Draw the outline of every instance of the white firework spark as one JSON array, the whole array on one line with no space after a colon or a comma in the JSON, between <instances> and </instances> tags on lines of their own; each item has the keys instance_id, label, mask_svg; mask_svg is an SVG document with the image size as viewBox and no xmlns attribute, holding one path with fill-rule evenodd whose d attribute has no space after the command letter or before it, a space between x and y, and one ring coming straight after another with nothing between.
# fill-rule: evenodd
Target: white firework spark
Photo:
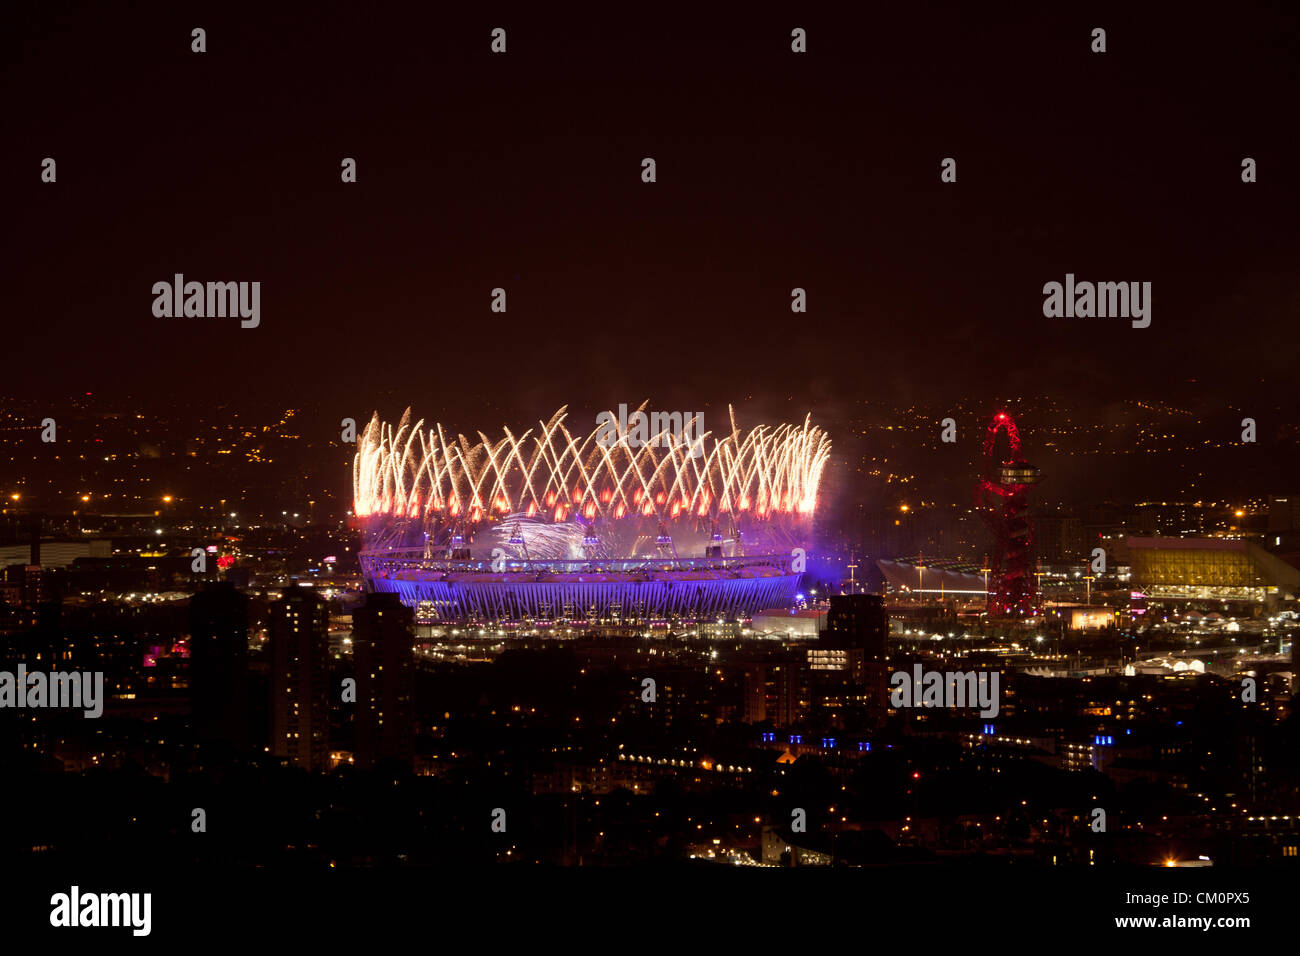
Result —
<instances>
[{"instance_id":1,"label":"white firework spark","mask_svg":"<svg viewBox=\"0 0 1300 956\"><path fill-rule=\"evenodd\" d=\"M739 429L732 411L730 433L702 435L703 455L692 456L692 444L667 430L643 442L622 433L615 442L599 442L600 430L576 437L566 427L567 409L561 408L550 420L517 435L507 427L496 441L479 431L477 442L464 435L451 436L438 424L425 431L423 419L412 424L408 408L395 428L374 415L360 438L353 468L354 514L380 528L412 523L430 531L487 524L502 525L508 538L510 522L554 529L523 533L531 555L533 535L539 551L569 546L571 536L587 533L574 521L615 522L625 518L648 519L666 524L689 518L717 526L722 517L784 523L809 517L815 510L820 480L830 452L829 437L806 416L804 423Z\"/></svg>"}]
</instances>

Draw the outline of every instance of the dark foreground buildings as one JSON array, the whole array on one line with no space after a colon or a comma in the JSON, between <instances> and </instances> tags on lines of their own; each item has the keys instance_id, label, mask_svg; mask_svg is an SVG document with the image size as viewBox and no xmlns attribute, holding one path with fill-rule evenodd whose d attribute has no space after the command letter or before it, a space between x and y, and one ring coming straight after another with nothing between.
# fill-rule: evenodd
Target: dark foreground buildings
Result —
<instances>
[{"instance_id":1,"label":"dark foreground buildings","mask_svg":"<svg viewBox=\"0 0 1300 956\"><path fill-rule=\"evenodd\" d=\"M392 593L370 593L364 606L353 612L353 653L357 684L356 743L356 763L363 767L372 767L379 761L396 760L410 764L414 755L413 720L414 670L412 648L413 613Z\"/></svg>"},{"instance_id":2,"label":"dark foreground buildings","mask_svg":"<svg viewBox=\"0 0 1300 956\"><path fill-rule=\"evenodd\" d=\"M888 712L887 640L889 631L888 617L881 596L870 593L832 596L826 623L815 646L807 651L815 696L824 708L843 708L846 723L862 722L867 727L882 725Z\"/></svg>"},{"instance_id":3,"label":"dark foreground buildings","mask_svg":"<svg viewBox=\"0 0 1300 956\"><path fill-rule=\"evenodd\" d=\"M249 603L248 597L231 584L223 582L207 586L192 597L190 603L191 650L190 655L190 684L192 719L196 738L201 741L225 743L240 752L249 744L248 705L248 661L247 646Z\"/></svg>"},{"instance_id":4,"label":"dark foreground buildings","mask_svg":"<svg viewBox=\"0 0 1300 956\"><path fill-rule=\"evenodd\" d=\"M329 756L330 688L327 605L307 589L289 589L282 600L272 605L270 627L271 671L271 755L293 766L313 770L327 770Z\"/></svg>"}]
</instances>

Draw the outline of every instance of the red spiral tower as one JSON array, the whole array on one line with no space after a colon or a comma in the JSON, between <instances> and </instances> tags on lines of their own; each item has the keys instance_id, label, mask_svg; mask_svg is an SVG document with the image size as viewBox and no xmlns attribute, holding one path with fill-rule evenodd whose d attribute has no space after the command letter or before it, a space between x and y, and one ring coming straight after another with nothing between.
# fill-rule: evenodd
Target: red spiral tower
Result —
<instances>
[{"instance_id":1,"label":"red spiral tower","mask_svg":"<svg viewBox=\"0 0 1300 956\"><path fill-rule=\"evenodd\" d=\"M1028 497L1031 486L1040 480L1040 471L1021 457L1021 442L1015 422L1007 412L999 410L990 421L984 441L982 474L975 493L976 504L988 523L995 542L987 606L990 617L1018 617L1034 613L1036 605L1036 586L1033 574L1033 528L1028 512ZM995 454L998 434L1005 431L1009 445L1009 456L1001 462Z\"/></svg>"}]
</instances>

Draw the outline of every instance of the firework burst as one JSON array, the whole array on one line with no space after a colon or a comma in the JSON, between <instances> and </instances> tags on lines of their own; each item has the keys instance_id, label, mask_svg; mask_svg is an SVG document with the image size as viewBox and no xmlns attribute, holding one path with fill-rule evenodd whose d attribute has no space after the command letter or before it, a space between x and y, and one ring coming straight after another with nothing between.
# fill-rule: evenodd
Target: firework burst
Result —
<instances>
[{"instance_id":1,"label":"firework burst","mask_svg":"<svg viewBox=\"0 0 1300 956\"><path fill-rule=\"evenodd\" d=\"M439 424L427 429L407 410L396 426L382 422L376 412L360 438L353 468L354 513L377 536L392 537L418 527L429 538L442 539L452 534L472 535L479 526L494 525L509 535L509 521L591 528L631 520L663 526L693 524L716 531L722 523L734 529L738 521L789 524L813 515L819 484L831 448L828 436L807 417L802 424L761 425L742 432L729 408L730 431L721 435L708 431L701 436L704 452L668 430L641 442L624 433L616 441L598 440L599 430L577 436L566 427L567 409L562 407L547 421L518 434L504 427L502 437L451 435ZM578 531L558 531L566 541Z\"/></svg>"}]
</instances>

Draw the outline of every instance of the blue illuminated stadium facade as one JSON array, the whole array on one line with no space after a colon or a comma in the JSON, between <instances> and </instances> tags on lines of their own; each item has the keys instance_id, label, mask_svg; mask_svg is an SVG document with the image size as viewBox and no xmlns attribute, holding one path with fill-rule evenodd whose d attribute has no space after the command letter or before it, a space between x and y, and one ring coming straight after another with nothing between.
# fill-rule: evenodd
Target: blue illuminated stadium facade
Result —
<instances>
[{"instance_id":1,"label":"blue illuminated stadium facade","mask_svg":"<svg viewBox=\"0 0 1300 956\"><path fill-rule=\"evenodd\" d=\"M419 621L430 623L529 623L544 625L568 621L601 624L744 620L760 609L792 606L801 574L792 571L791 558L773 555L684 559L673 557L585 560L479 560L430 557L422 548L361 552L360 561L370 590L397 593L402 603L413 608Z\"/></svg>"}]
</instances>

